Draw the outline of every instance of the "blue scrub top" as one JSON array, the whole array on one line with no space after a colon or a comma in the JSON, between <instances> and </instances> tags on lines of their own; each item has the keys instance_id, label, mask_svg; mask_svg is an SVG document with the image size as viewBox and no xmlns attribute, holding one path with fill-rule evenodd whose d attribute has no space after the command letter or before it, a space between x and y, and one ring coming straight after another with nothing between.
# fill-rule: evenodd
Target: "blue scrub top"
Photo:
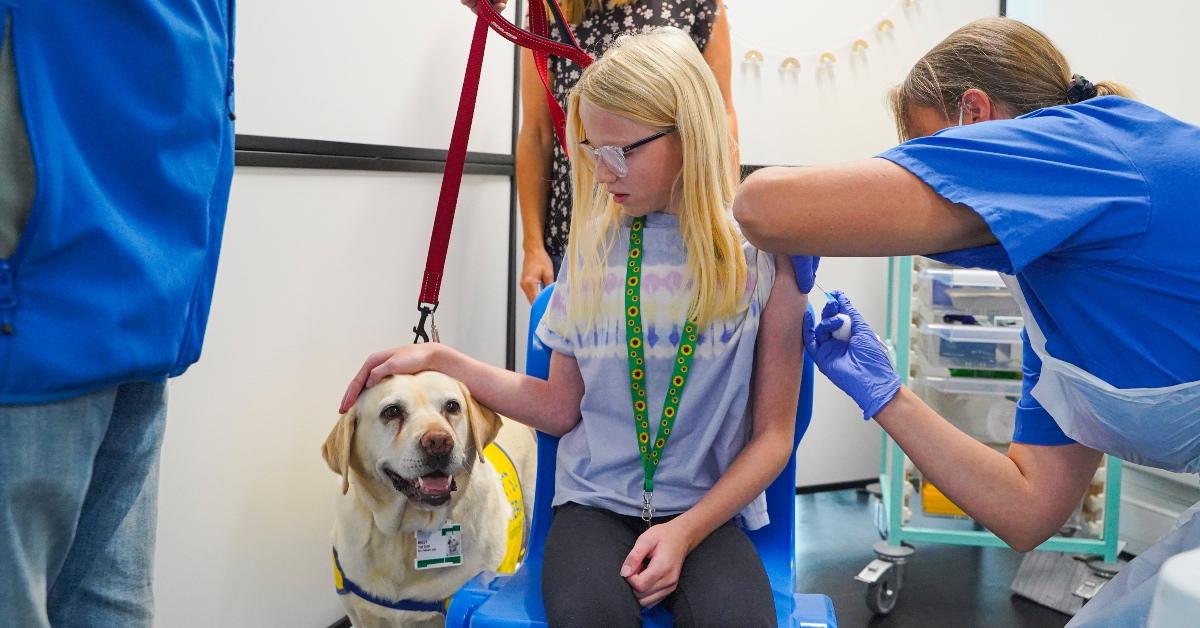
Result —
<instances>
[{"instance_id":1,"label":"blue scrub top","mask_svg":"<svg viewBox=\"0 0 1200 628\"><path fill-rule=\"evenodd\" d=\"M1120 388L1162 387L1200 379L1200 129L1138 102L1114 95L1036 111L1018 118L949 128L908 142L878 155L910 171L945 199L970 207L984 219L1000 244L930 255L936 259L960 266L992 269L1016 276L1033 316L1046 336L1046 351ZM1071 443L1030 393L1041 364L1026 342L1024 391L1018 405L1015 441L1033 444Z\"/></svg>"}]
</instances>

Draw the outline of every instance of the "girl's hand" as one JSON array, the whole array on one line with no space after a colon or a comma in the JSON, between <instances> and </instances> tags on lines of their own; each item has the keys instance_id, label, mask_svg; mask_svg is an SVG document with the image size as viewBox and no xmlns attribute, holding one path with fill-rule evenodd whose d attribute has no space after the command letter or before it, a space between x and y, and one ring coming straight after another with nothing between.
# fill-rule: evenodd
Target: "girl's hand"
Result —
<instances>
[{"instance_id":1,"label":"girl's hand","mask_svg":"<svg viewBox=\"0 0 1200 628\"><path fill-rule=\"evenodd\" d=\"M677 587L684 559L693 547L690 530L677 518L669 522L652 526L639 537L622 565L620 575L626 579L642 607L652 607L673 592Z\"/></svg>"},{"instance_id":2,"label":"girl's hand","mask_svg":"<svg viewBox=\"0 0 1200 628\"><path fill-rule=\"evenodd\" d=\"M347 388L338 411L343 414L352 407L362 390L373 386L387 376L398 374L412 374L427 370L434 370L435 359L445 348L442 344L430 342L426 343L406 345L392 349L373 353L366 360Z\"/></svg>"}]
</instances>

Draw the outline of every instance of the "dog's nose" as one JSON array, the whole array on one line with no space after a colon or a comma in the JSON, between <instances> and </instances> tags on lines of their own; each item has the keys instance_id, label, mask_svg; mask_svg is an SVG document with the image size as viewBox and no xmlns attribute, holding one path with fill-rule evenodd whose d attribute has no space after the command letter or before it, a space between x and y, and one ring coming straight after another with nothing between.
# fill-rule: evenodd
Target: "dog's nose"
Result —
<instances>
[{"instance_id":1,"label":"dog's nose","mask_svg":"<svg viewBox=\"0 0 1200 628\"><path fill-rule=\"evenodd\" d=\"M447 432L440 430L434 430L425 433L420 439L421 447L429 456L433 457L442 458L448 456L452 451L454 443L452 436Z\"/></svg>"}]
</instances>

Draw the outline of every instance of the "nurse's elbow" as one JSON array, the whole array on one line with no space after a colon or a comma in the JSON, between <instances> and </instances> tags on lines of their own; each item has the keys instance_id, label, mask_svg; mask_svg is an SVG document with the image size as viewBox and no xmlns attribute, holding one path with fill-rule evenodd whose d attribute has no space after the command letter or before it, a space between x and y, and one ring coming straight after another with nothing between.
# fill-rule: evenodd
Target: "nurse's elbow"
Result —
<instances>
[{"instance_id":1,"label":"nurse's elbow","mask_svg":"<svg viewBox=\"0 0 1200 628\"><path fill-rule=\"evenodd\" d=\"M1020 553L1026 553L1034 550L1041 543L1034 542L1030 539L1004 539L1010 548Z\"/></svg>"},{"instance_id":2,"label":"nurse's elbow","mask_svg":"<svg viewBox=\"0 0 1200 628\"><path fill-rule=\"evenodd\" d=\"M740 185L733 204L733 214L740 226L743 234L750 243L762 249L767 242L769 234L773 231L773 213L766 203L768 193L770 172L774 168L766 168L750 174Z\"/></svg>"},{"instance_id":3,"label":"nurse's elbow","mask_svg":"<svg viewBox=\"0 0 1200 628\"><path fill-rule=\"evenodd\" d=\"M1015 551L1025 553L1032 551L1050 538L1057 529L1046 532L1041 530L1041 526L1032 525L1022 527L1007 533L996 533L999 537Z\"/></svg>"}]
</instances>

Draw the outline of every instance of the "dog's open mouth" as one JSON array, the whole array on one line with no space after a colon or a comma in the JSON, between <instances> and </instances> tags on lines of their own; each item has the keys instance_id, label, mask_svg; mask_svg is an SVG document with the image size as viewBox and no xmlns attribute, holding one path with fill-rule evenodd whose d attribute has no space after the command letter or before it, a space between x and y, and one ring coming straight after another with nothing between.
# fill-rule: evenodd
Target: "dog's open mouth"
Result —
<instances>
[{"instance_id":1,"label":"dog's open mouth","mask_svg":"<svg viewBox=\"0 0 1200 628\"><path fill-rule=\"evenodd\" d=\"M450 494L457 489L456 480L441 470L437 470L412 480L404 478L385 466L384 471L397 491L402 493L412 500L436 506L446 503L450 498Z\"/></svg>"}]
</instances>

